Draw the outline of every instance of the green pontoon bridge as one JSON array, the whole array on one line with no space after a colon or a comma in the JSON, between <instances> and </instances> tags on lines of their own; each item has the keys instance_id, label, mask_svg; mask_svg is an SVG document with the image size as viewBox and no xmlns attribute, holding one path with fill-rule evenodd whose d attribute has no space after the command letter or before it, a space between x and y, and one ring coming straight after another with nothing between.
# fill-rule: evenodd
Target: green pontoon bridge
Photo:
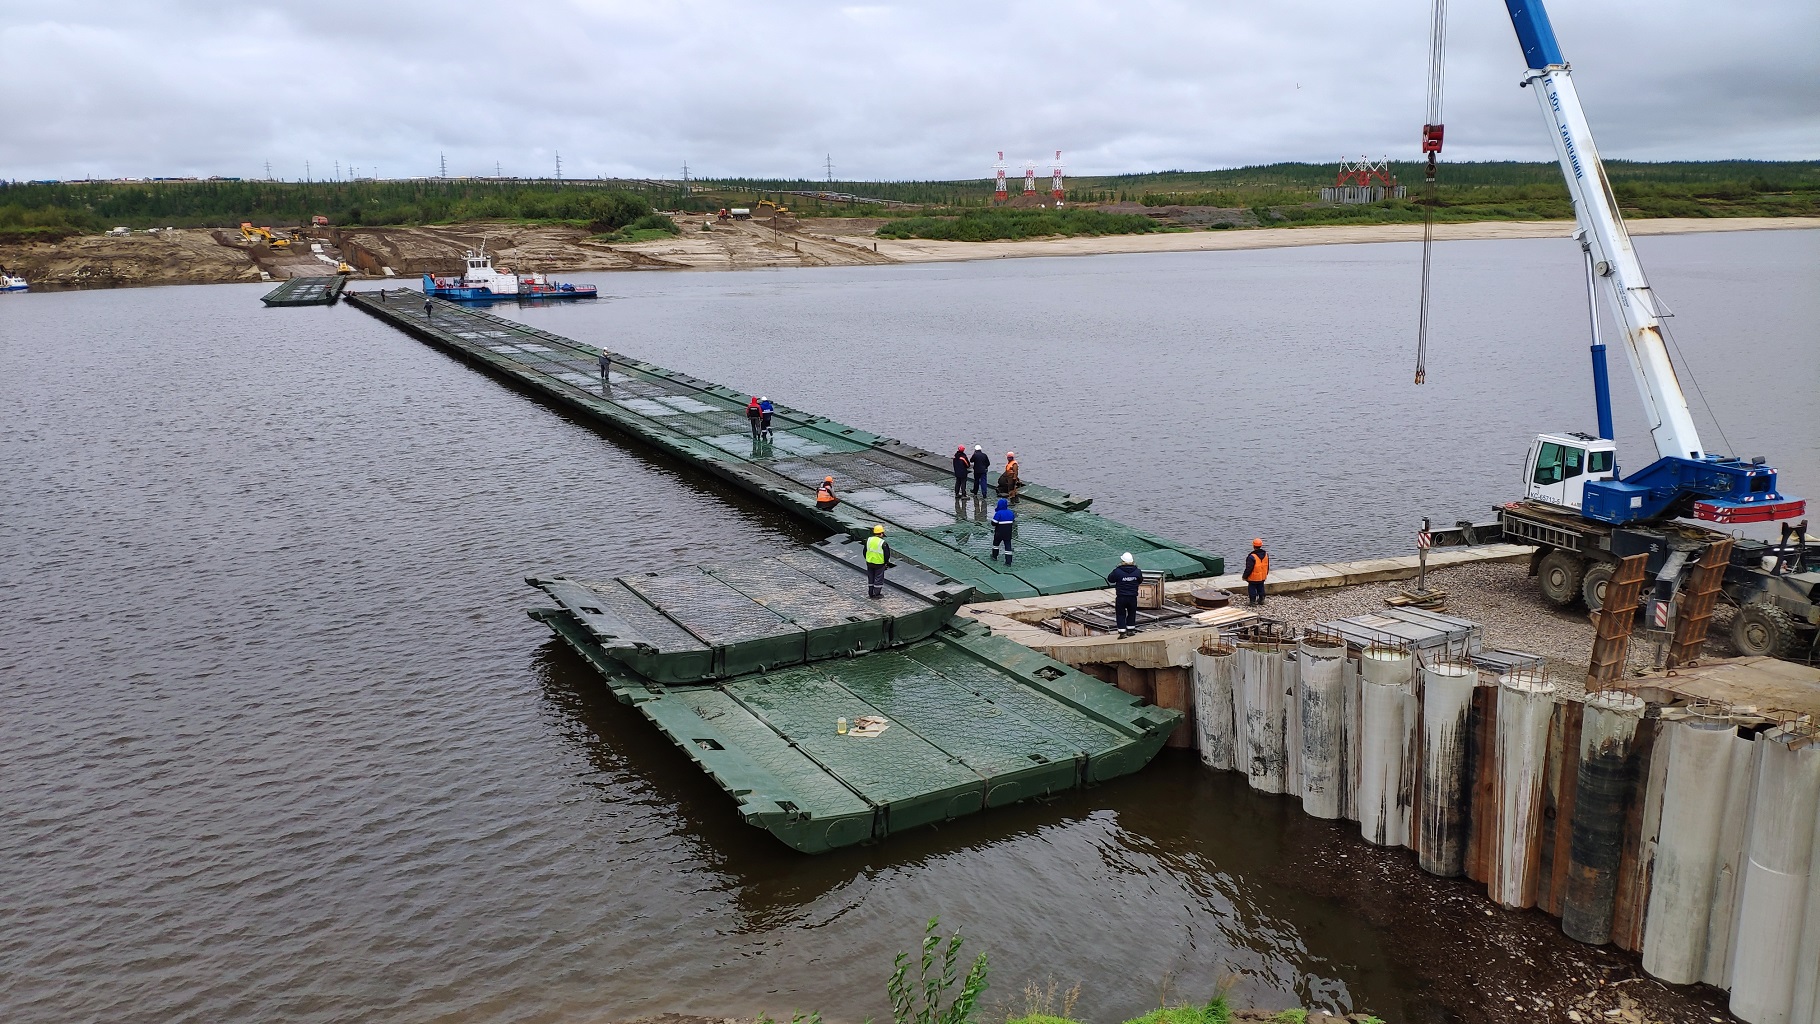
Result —
<instances>
[{"instance_id":1,"label":"green pontoon bridge","mask_svg":"<svg viewBox=\"0 0 1820 1024\"><path fill-rule=\"evenodd\" d=\"M949 458L788 406L777 406L772 439L754 441L745 418L746 392L613 353L610 387L602 387L597 363L601 350L482 311L437 301L428 315L421 294L402 290L350 292L345 301L491 373L703 469L834 532L861 537L879 522L888 526L894 552L974 588L982 601L1099 589L1123 551L1135 552L1141 565L1181 580L1222 574L1223 558L1093 514L1086 500L1045 486L1025 484L1019 492L1016 571L990 560L991 532L984 508L954 500ZM813 495L824 476L834 476L843 502L830 511L816 508Z\"/></svg>"}]
</instances>

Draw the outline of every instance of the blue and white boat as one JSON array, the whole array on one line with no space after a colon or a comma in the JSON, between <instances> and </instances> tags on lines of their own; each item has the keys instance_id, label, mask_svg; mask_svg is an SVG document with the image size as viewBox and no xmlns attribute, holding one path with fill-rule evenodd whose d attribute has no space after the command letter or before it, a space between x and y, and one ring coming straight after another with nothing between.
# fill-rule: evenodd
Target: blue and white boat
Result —
<instances>
[{"instance_id":1,"label":"blue and white boat","mask_svg":"<svg viewBox=\"0 0 1820 1024\"><path fill-rule=\"evenodd\" d=\"M29 287L27 281L21 276L0 271L0 292L22 292L27 291Z\"/></svg>"},{"instance_id":2,"label":"blue and white boat","mask_svg":"<svg viewBox=\"0 0 1820 1024\"><path fill-rule=\"evenodd\" d=\"M480 253L468 252L465 257L466 267L462 277L440 277L429 274L423 275L423 291L426 296L461 302L488 302L517 299L577 299L598 297L596 285L552 284L545 275L537 273L516 274L497 271L483 249Z\"/></svg>"}]
</instances>

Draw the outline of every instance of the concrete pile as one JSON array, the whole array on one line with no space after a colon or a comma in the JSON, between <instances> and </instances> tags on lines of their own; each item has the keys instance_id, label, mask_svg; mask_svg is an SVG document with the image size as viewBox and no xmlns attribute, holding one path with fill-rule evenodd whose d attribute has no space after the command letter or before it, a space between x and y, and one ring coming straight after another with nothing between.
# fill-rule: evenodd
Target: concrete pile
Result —
<instances>
[{"instance_id":1,"label":"concrete pile","mask_svg":"<svg viewBox=\"0 0 1820 1024\"><path fill-rule=\"evenodd\" d=\"M1511 909L1536 907L1558 917L1569 937L1639 953L1647 973L1677 985L1701 982L1729 990L1732 1011L1750 1024L1820 1024L1820 740L1811 721L1780 721L1744 710L1610 692L1567 701L1539 674L1498 674L1464 661L1420 659L1401 647L1351 648L1313 634L1298 643L1210 643L1192 657L1193 740L1208 768L1244 772L1255 790L1294 797L1315 817L1356 821L1366 842L1414 850L1424 871L1483 882L1492 900Z\"/></svg>"}]
</instances>

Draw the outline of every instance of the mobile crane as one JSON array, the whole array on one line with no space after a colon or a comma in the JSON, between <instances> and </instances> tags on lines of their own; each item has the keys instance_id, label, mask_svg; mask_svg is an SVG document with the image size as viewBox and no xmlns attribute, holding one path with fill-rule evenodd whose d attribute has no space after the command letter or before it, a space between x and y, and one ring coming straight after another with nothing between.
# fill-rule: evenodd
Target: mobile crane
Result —
<instances>
[{"instance_id":1,"label":"mobile crane","mask_svg":"<svg viewBox=\"0 0 1820 1024\"><path fill-rule=\"evenodd\" d=\"M1657 458L1641 470L1621 477L1613 435L1608 372L1594 307L1592 365L1598 431L1539 434L1525 458L1525 498L1497 509L1503 538L1537 545L1530 568L1547 600L1565 606L1581 601L1597 611L1620 558L1646 552L1655 581L1650 599L1672 606L1684 575L1709 543L1723 534L1685 521L1687 517L1723 525L1787 520L1804 514L1805 501L1778 493L1776 471L1760 456L1748 460L1709 452L1702 443L1664 340L1660 310L1628 235L1542 0L1504 0L1528 68L1520 85L1533 89L1545 117L1574 206L1587 272L1589 299L1601 288L1617 315ZM1784 526L1781 544L1739 540L1735 544L1722 591L1739 609L1732 637L1743 653L1784 656L1801 643L1811 647L1820 614L1820 560L1811 556L1804 523L1792 530ZM1440 125L1424 128L1424 151L1439 151Z\"/></svg>"}]
</instances>

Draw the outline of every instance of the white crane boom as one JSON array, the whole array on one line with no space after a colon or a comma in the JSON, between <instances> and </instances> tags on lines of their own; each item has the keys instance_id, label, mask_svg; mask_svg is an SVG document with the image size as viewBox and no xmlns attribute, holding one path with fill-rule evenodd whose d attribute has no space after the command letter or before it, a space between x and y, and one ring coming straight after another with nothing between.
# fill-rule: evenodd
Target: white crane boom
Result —
<instances>
[{"instance_id":1,"label":"white crane boom","mask_svg":"<svg viewBox=\"0 0 1820 1024\"><path fill-rule=\"evenodd\" d=\"M1579 223L1590 246L1596 272L1605 283L1624 330L1625 344L1658 456L1700 460L1706 454L1663 338L1657 304L1621 217L1571 77L1571 69L1562 56L1541 0L1504 0L1530 69L1522 84L1534 87L1541 109L1553 129L1551 133Z\"/></svg>"}]
</instances>

